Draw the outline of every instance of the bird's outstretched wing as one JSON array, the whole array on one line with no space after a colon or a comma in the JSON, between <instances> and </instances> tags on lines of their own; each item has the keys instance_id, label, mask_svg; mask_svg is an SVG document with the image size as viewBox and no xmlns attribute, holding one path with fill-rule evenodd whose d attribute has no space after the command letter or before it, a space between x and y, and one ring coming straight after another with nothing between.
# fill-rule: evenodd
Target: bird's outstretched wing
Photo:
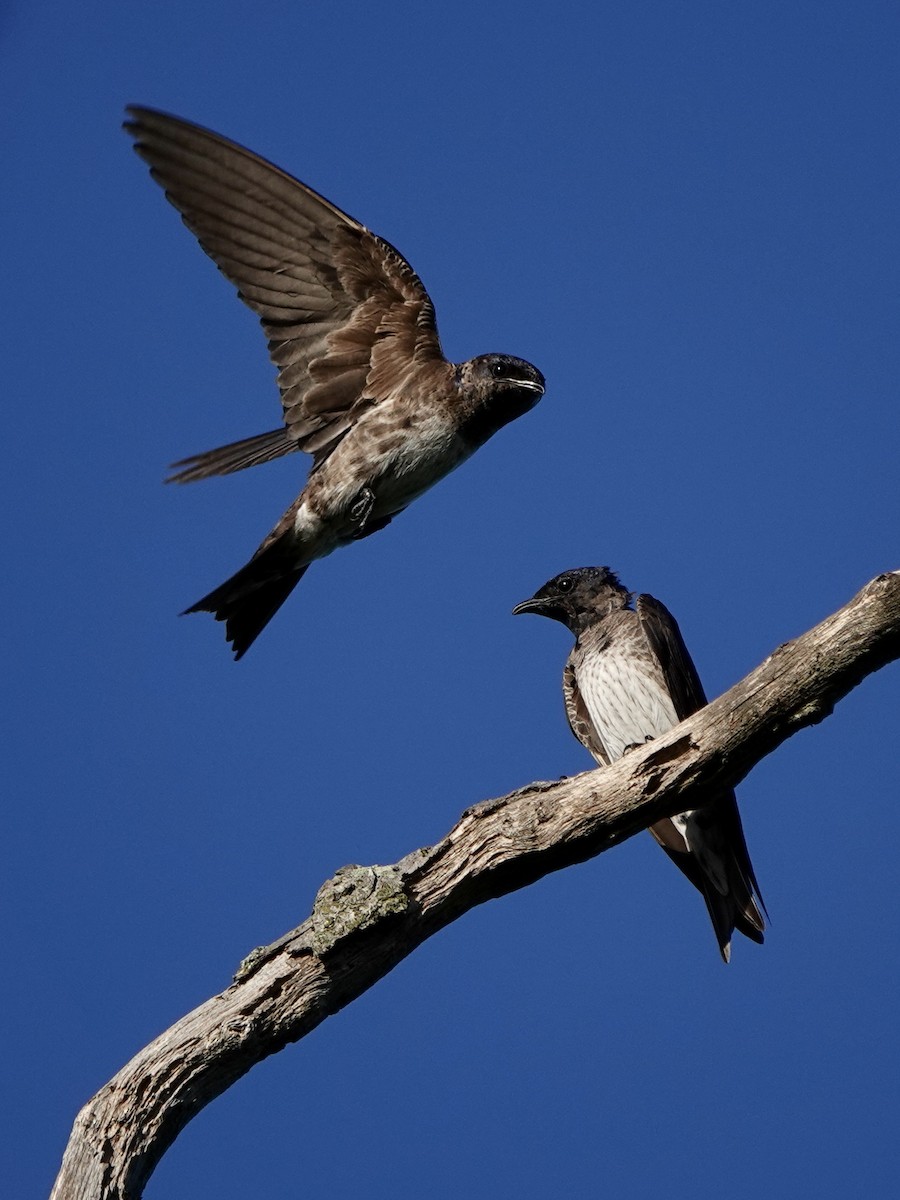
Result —
<instances>
[{"instance_id":1,"label":"bird's outstretched wing","mask_svg":"<svg viewBox=\"0 0 900 1200\"><path fill-rule=\"evenodd\" d=\"M176 464L187 468L174 477L182 481L237 470L300 448L323 460L363 409L390 396L412 365L443 359L432 303L419 278L399 252L300 181L242 146L192 123L147 107L131 106L125 127L135 140L135 148L205 251L238 290L239 297L259 316L278 375L285 427Z\"/></svg>"}]
</instances>

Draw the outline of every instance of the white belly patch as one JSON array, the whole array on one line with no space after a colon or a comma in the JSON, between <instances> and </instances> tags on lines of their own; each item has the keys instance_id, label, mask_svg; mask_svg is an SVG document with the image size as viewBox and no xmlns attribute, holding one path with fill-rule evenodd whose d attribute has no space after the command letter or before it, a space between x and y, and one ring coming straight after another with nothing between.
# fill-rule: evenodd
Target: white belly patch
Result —
<instances>
[{"instance_id":1,"label":"white belly patch","mask_svg":"<svg viewBox=\"0 0 900 1200\"><path fill-rule=\"evenodd\" d=\"M577 683L594 727L612 761L618 759L630 745L639 745L670 730L678 721L671 699L665 689L654 679L636 671L633 657L625 658L617 655L613 648L603 653L588 655L577 670Z\"/></svg>"}]
</instances>

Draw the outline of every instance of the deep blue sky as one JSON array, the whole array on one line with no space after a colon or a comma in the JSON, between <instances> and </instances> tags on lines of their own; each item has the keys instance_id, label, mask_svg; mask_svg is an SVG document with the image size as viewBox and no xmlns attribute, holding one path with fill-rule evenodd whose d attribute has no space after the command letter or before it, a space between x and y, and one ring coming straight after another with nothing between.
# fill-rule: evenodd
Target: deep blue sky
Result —
<instances>
[{"instance_id":1,"label":"deep blue sky","mask_svg":"<svg viewBox=\"0 0 900 1200\"><path fill-rule=\"evenodd\" d=\"M570 637L559 625L510 617L511 606L566 566L606 562L675 611L711 695L898 562L898 8L888 3L297 4L7 4L0 25L5 317L4 621L9 795L4 872L4 1197L45 1195L78 1107L150 1038L227 983L241 957L304 919L320 882L345 862L389 862L444 833L468 803L591 765L566 728L558 684ZM162 1162L147 1197L416 1196L838 1197L888 1195L896 1181L898 926L897 668L865 681L823 725L799 735L754 771L739 790L749 844L774 924L763 949L738 939L730 968L721 964L701 900L646 837L468 916L432 941L357 1003L247 1077L191 1124ZM153 104L207 124L274 159L401 248L428 286L451 359L499 349L532 359L548 377L546 399L381 534L316 566L243 662L235 666L212 619L175 615L241 564L300 487L301 459L185 489L160 484L169 460L274 426L280 406L260 331L147 176L118 127L127 101Z\"/></svg>"}]
</instances>

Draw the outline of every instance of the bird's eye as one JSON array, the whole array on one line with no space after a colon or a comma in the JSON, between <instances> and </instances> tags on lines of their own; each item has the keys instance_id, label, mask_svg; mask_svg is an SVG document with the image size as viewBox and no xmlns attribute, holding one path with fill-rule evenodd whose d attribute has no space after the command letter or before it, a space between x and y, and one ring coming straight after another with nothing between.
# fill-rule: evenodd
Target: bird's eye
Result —
<instances>
[{"instance_id":1,"label":"bird's eye","mask_svg":"<svg viewBox=\"0 0 900 1200\"><path fill-rule=\"evenodd\" d=\"M562 577L557 583L557 590L562 593L567 593L571 591L573 586L573 581L571 577Z\"/></svg>"},{"instance_id":2,"label":"bird's eye","mask_svg":"<svg viewBox=\"0 0 900 1200\"><path fill-rule=\"evenodd\" d=\"M491 367L491 373L494 378L503 378L505 374L505 365L499 362L494 362Z\"/></svg>"}]
</instances>

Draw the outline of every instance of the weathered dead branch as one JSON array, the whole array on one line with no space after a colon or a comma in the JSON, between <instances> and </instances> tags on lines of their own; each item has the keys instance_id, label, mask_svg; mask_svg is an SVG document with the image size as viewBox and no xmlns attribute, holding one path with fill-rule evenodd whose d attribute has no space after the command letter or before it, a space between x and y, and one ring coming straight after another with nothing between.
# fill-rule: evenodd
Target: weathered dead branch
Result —
<instances>
[{"instance_id":1,"label":"weathered dead branch","mask_svg":"<svg viewBox=\"0 0 900 1200\"><path fill-rule=\"evenodd\" d=\"M137 1200L162 1154L192 1117L259 1061L299 1039L375 983L429 936L478 904L527 885L547 873L596 855L665 816L695 805L719 786L737 784L753 766L799 729L819 721L866 676L900 656L900 572L875 578L849 603L805 635L782 646L740 683L664 737L629 754L612 766L553 783L537 783L467 809L446 837L390 866L347 866L321 886L310 919L274 944L256 951L243 963L233 984L175 1024L136 1056L80 1111L52 1195L55 1200Z\"/></svg>"}]
</instances>

